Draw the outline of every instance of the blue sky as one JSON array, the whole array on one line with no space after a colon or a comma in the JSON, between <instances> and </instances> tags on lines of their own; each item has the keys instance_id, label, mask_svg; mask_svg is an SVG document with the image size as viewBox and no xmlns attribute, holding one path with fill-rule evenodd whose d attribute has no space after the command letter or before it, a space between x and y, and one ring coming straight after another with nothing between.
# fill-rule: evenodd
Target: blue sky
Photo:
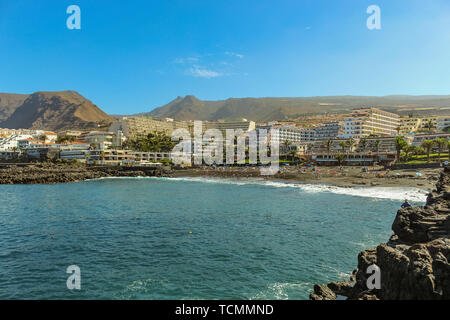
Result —
<instances>
[{"instance_id":1,"label":"blue sky","mask_svg":"<svg viewBox=\"0 0 450 320\"><path fill-rule=\"evenodd\" d=\"M438 94L450 94L450 0L421 1L417 0L276 0L141 0L114 1L100 0L0 0L0 92L27 93L39 91L77 90L108 113L133 113L147 111L164 104L177 97L192 94L201 99L214 100L232 97L285 97L339 95ZM367 6L377 4L381 9L382 30L368 30L366 26ZM81 30L68 30L66 26L67 7L74 4L81 8Z\"/></svg>"}]
</instances>

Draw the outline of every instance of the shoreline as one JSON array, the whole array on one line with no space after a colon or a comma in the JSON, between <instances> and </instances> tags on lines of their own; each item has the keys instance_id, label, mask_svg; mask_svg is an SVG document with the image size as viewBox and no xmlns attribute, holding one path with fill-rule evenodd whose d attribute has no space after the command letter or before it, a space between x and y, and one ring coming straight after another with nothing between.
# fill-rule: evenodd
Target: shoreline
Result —
<instances>
[{"instance_id":1,"label":"shoreline","mask_svg":"<svg viewBox=\"0 0 450 320\"><path fill-rule=\"evenodd\" d=\"M357 187L408 187L420 189L428 192L432 191L442 172L441 168L420 170L421 177L417 175L418 170L407 169L391 171L375 170L363 173L361 167L345 167L341 168L331 167L321 167L315 172L310 168L306 169L294 167L282 168L280 172L274 175L261 175L258 167L244 168L234 167L213 169L209 167L181 169L105 166L66 165L47 163L39 163L24 166L12 164L0 167L0 184L48 184L78 182L102 178L116 178L157 177L178 178L182 177L227 178L255 178L267 181L275 181L304 184L315 184L348 188Z\"/></svg>"},{"instance_id":2,"label":"shoreline","mask_svg":"<svg viewBox=\"0 0 450 320\"><path fill-rule=\"evenodd\" d=\"M113 177L158 177L167 176L169 171L162 168L136 167L104 166L96 166L74 165L46 163L40 163L36 164L18 165L10 164L0 167L0 185L29 184L47 184L68 183L85 181L95 179Z\"/></svg>"},{"instance_id":3,"label":"shoreline","mask_svg":"<svg viewBox=\"0 0 450 320\"><path fill-rule=\"evenodd\" d=\"M319 173L315 173L311 170L300 173L297 168L283 169L283 172L269 176L261 176L258 169L228 168L224 170L220 169L186 169L176 170L169 175L169 177L177 177L232 178L257 178L269 181L280 181L292 183L301 183L330 185L332 186L349 188L354 187L409 187L421 189L429 192L433 190L438 179L442 169L428 169L420 170L422 177L416 176L416 170L398 170L391 172L361 173L361 168L350 167L342 169L346 171L339 173L336 168L321 168Z\"/></svg>"}]
</instances>

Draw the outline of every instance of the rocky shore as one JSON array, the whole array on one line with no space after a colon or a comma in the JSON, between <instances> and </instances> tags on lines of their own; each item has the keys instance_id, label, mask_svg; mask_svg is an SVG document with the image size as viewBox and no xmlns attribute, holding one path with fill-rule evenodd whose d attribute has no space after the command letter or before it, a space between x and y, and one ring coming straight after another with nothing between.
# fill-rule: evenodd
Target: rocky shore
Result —
<instances>
[{"instance_id":1,"label":"rocky shore","mask_svg":"<svg viewBox=\"0 0 450 320\"><path fill-rule=\"evenodd\" d=\"M442 173L435 189L428 196L425 207L409 207L398 211L392 226L394 233L387 243L381 244L374 248L363 251L358 256L358 265L349 281L332 282L326 285L314 285L314 291L309 298L313 300L333 300L341 298L367 300L420 300L424 299L443 300L450 300L450 168L446 167ZM380 288L368 289L367 280L372 277L373 272L367 272L368 267L374 264L379 267L380 275Z\"/></svg>"},{"instance_id":2,"label":"rocky shore","mask_svg":"<svg viewBox=\"0 0 450 320\"><path fill-rule=\"evenodd\" d=\"M107 166L87 166L80 164L75 165L65 164L40 163L34 164L19 165L15 164L9 165L0 165L0 184L47 184L73 182L106 177L129 177L162 176L169 176L170 170L159 168L133 167Z\"/></svg>"}]
</instances>

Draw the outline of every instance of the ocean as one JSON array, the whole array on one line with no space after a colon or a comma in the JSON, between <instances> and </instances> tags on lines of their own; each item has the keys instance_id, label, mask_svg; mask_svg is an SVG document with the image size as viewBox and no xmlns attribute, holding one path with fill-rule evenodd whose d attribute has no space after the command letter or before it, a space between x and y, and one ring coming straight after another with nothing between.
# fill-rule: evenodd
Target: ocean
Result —
<instances>
[{"instance_id":1,"label":"ocean","mask_svg":"<svg viewBox=\"0 0 450 320\"><path fill-rule=\"evenodd\" d=\"M0 185L0 299L307 299L314 284L347 279L357 264L357 253L387 240L392 233L391 226L402 200L407 198L415 205L424 204L426 192L412 188L393 188L371 187L346 188L309 184L297 184L257 179L166 178L111 178L64 184L44 185ZM69 275L65 270L73 264L80 268L81 290L68 290L66 283Z\"/></svg>"}]
</instances>

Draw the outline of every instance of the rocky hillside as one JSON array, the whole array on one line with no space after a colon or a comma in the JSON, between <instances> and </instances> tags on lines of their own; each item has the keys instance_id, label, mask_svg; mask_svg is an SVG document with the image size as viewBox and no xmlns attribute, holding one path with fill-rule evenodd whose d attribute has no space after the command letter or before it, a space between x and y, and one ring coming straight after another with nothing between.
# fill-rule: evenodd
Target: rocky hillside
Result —
<instances>
[{"instance_id":1,"label":"rocky hillside","mask_svg":"<svg viewBox=\"0 0 450 320\"><path fill-rule=\"evenodd\" d=\"M179 97L167 104L147 113L139 114L159 118L169 117L179 120L234 120L244 118L256 121L282 120L288 118L294 118L306 114L329 113L345 113L356 107L367 106L373 106L404 115L413 114L422 114L433 115L450 114L450 96L397 96L375 97L342 96L292 98L231 98L226 100L210 101L202 101L190 95L185 97Z\"/></svg>"},{"instance_id":2,"label":"rocky hillside","mask_svg":"<svg viewBox=\"0 0 450 320\"><path fill-rule=\"evenodd\" d=\"M59 92L37 92L30 95L25 98L20 106L16 107L13 113L6 119L0 122L0 127L16 129L20 128L43 129L57 131L67 129L89 129L102 127L106 127L113 119L90 101L75 91L61 91Z\"/></svg>"},{"instance_id":3,"label":"rocky hillside","mask_svg":"<svg viewBox=\"0 0 450 320\"><path fill-rule=\"evenodd\" d=\"M314 285L314 293L309 296L314 300L335 300L339 294L349 299L414 300L423 299L450 300L450 168L446 167L440 178L435 190L428 195L425 207L412 207L399 210L392 226L394 233L387 243L380 244L377 248L365 250L358 255L358 266L350 280L330 283L326 285ZM371 274L366 273L368 266L375 264L380 268L381 282L380 289L369 290L366 283Z\"/></svg>"},{"instance_id":4,"label":"rocky hillside","mask_svg":"<svg viewBox=\"0 0 450 320\"><path fill-rule=\"evenodd\" d=\"M10 117L19 106L22 105L25 100L30 95L22 94L18 94L0 93L0 122L1 122L5 120Z\"/></svg>"}]
</instances>

